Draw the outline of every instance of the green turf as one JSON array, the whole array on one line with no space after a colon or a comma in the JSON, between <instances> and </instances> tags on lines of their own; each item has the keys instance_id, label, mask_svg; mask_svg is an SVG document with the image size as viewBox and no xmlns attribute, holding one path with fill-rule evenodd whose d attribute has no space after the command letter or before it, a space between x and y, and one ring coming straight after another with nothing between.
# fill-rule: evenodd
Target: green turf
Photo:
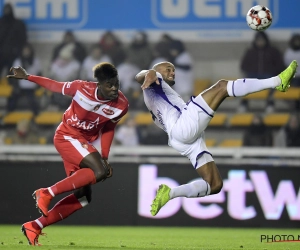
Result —
<instances>
[{"instance_id":1,"label":"green turf","mask_svg":"<svg viewBox=\"0 0 300 250\"><path fill-rule=\"evenodd\" d=\"M298 237L299 230L287 229L247 229L241 228L237 229L227 228L211 228L161 227L112 227L60 226L53 226L43 230L48 236L40 236L40 243L44 245L41 249L53 250L58 249L60 250L65 249L86 249L91 250L95 249L99 250L106 249L110 250L121 249L127 250L134 249L156 249L161 250L165 249L172 250L178 249L182 250L197 249L209 250L212 249L224 250L247 249L263 250L276 249L285 250L300 249L300 242L269 243L260 243L260 234L277 235L293 235ZM7 249L11 250L20 249L28 249L32 247L27 245L27 240L20 231L20 226L8 226L0 225L0 249Z\"/></svg>"}]
</instances>

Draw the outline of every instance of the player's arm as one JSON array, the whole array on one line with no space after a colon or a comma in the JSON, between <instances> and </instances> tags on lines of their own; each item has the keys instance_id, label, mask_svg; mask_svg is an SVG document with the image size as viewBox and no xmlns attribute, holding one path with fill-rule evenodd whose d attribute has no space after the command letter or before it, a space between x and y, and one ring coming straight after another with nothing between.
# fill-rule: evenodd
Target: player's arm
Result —
<instances>
[{"instance_id":1,"label":"player's arm","mask_svg":"<svg viewBox=\"0 0 300 250\"><path fill-rule=\"evenodd\" d=\"M143 70L140 72L135 76L135 80L142 85L141 87L143 90L147 88L153 83L155 82L158 86L160 83L156 74L156 71L153 69L149 69L151 70Z\"/></svg>"},{"instance_id":2,"label":"player's arm","mask_svg":"<svg viewBox=\"0 0 300 250\"><path fill-rule=\"evenodd\" d=\"M101 147L102 151L101 154L103 159L107 160L109 155L110 148L114 137L115 128L117 124L118 123L113 123L112 121L108 121L102 129L101 132Z\"/></svg>"},{"instance_id":3,"label":"player's arm","mask_svg":"<svg viewBox=\"0 0 300 250\"><path fill-rule=\"evenodd\" d=\"M114 136L115 128L117 124L123 116L127 113L128 109L128 106L127 108L122 111L122 112L118 117L111 120L107 122L104 126L101 131L101 147L102 151L101 154L103 159L108 159L110 149Z\"/></svg>"},{"instance_id":4,"label":"player's arm","mask_svg":"<svg viewBox=\"0 0 300 250\"><path fill-rule=\"evenodd\" d=\"M62 90L65 83L63 82L58 82L54 80L44 77L37 76L28 74L25 69L19 66L20 67L13 67L9 70L14 73L12 74L14 75L8 75L7 78L24 79L34 82L43 87L53 92L54 92L62 93Z\"/></svg>"},{"instance_id":5,"label":"player's arm","mask_svg":"<svg viewBox=\"0 0 300 250\"><path fill-rule=\"evenodd\" d=\"M111 145L114 137L115 129L115 128L117 124L120 120L128 111L128 106L127 108L123 110L119 117L112 120L108 121L102 129L101 132L102 133L101 138L101 151L102 149L101 155L109 170L107 177L108 178L112 176L113 172L113 170L111 166L108 161L108 158Z\"/></svg>"},{"instance_id":6,"label":"player's arm","mask_svg":"<svg viewBox=\"0 0 300 250\"><path fill-rule=\"evenodd\" d=\"M105 124L106 125L102 128L101 143L101 150L102 150L101 154L103 161L103 163L108 170L107 178L108 178L112 177L113 173L113 169L109 163L108 160L109 153L112 142L114 137L114 133L116 125L117 124L110 121Z\"/></svg>"}]
</instances>

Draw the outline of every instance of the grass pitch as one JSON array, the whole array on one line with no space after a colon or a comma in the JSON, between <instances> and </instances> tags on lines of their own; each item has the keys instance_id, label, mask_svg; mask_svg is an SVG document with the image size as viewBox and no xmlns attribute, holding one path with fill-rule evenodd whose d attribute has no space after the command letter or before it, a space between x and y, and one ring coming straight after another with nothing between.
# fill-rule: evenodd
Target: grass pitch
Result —
<instances>
[{"instance_id":1,"label":"grass pitch","mask_svg":"<svg viewBox=\"0 0 300 250\"><path fill-rule=\"evenodd\" d=\"M78 249L99 250L103 249L114 250L118 249L129 250L147 249L168 250L173 250L177 249L184 250L196 249L203 250L233 250L238 249L269 250L276 249L285 250L300 249L300 242L290 242L262 243L260 239L262 235L291 235L295 236L295 240L298 240L299 230L291 229L248 229L240 228L236 229L228 228L208 228L166 227L116 227L70 226L52 226L42 230L48 236L40 236L39 240L42 245L41 249L54 250L65 250ZM0 249L7 249L11 250L20 249L28 249L32 247L28 245L27 240L20 230L20 226L12 226L0 225Z\"/></svg>"}]
</instances>

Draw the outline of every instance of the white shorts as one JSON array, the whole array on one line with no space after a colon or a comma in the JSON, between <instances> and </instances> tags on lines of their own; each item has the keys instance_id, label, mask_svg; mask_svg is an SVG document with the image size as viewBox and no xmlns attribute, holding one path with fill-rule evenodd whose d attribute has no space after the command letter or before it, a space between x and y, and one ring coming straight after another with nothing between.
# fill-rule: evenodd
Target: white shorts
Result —
<instances>
[{"instance_id":1,"label":"white shorts","mask_svg":"<svg viewBox=\"0 0 300 250\"><path fill-rule=\"evenodd\" d=\"M195 169L196 169L213 160L211 153L209 152L206 146L205 141L204 131L212 118L214 114L214 112L208 105L204 100L200 94L196 97L191 97L191 101L188 103L187 107L182 110L182 113L174 125L169 134L169 145L171 146L181 154L189 158L193 165Z\"/></svg>"}]
</instances>

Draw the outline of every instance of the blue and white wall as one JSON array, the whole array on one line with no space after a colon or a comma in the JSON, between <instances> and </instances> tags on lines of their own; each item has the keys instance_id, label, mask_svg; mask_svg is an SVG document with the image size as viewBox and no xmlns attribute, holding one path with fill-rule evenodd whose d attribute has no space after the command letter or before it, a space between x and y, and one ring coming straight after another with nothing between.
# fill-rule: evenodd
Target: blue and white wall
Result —
<instances>
[{"instance_id":1,"label":"blue and white wall","mask_svg":"<svg viewBox=\"0 0 300 250\"><path fill-rule=\"evenodd\" d=\"M99 38L99 34L109 29L118 33L124 41L128 41L135 30L146 30L151 34L150 39L155 41L161 33L167 31L176 37L180 37L183 41L244 41L252 37L253 33L246 24L245 15L252 6L259 4L269 7L273 14L273 23L269 31L276 40L285 40L294 32L300 32L300 21L299 17L300 1L296 0L182 0L69 0L0 0L0 7L8 1L14 5L16 16L25 20L33 40L38 41L54 41L61 37L61 33L68 29L75 30L85 41L93 41Z\"/></svg>"}]
</instances>

